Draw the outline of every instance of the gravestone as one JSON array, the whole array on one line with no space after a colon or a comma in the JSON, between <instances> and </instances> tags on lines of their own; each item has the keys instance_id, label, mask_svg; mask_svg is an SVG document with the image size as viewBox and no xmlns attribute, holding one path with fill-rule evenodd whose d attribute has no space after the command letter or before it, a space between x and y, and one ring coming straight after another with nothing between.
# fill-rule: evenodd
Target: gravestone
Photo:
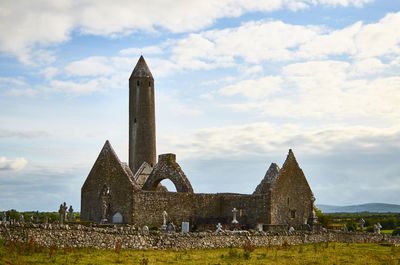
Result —
<instances>
[{"instance_id":1,"label":"gravestone","mask_svg":"<svg viewBox=\"0 0 400 265\"><path fill-rule=\"evenodd\" d=\"M289 233L291 233L295 231L295 229L291 226L289 229Z\"/></svg>"},{"instance_id":2,"label":"gravestone","mask_svg":"<svg viewBox=\"0 0 400 265\"><path fill-rule=\"evenodd\" d=\"M3 210L2 217L2 222L6 222L7 221L6 217L7 218L6 212L4 211Z\"/></svg>"},{"instance_id":3,"label":"gravestone","mask_svg":"<svg viewBox=\"0 0 400 265\"><path fill-rule=\"evenodd\" d=\"M148 232L149 230L148 226L144 225L146 226L143 226L142 231L144 232Z\"/></svg>"},{"instance_id":4,"label":"gravestone","mask_svg":"<svg viewBox=\"0 0 400 265\"><path fill-rule=\"evenodd\" d=\"M64 215L63 206L61 203L60 206L58 213L59 211L59 225L65 224L64 223Z\"/></svg>"},{"instance_id":5,"label":"gravestone","mask_svg":"<svg viewBox=\"0 0 400 265\"><path fill-rule=\"evenodd\" d=\"M117 213L116 212L112 218L112 222L115 223L121 223L123 222L123 218L121 214L118 212Z\"/></svg>"},{"instance_id":6,"label":"gravestone","mask_svg":"<svg viewBox=\"0 0 400 265\"><path fill-rule=\"evenodd\" d=\"M67 220L67 210L68 208L65 201L63 204L63 222L64 224Z\"/></svg>"},{"instance_id":7,"label":"gravestone","mask_svg":"<svg viewBox=\"0 0 400 265\"><path fill-rule=\"evenodd\" d=\"M166 223L166 219L168 215L166 211L164 210L162 214L163 220L163 224L161 226L160 231L166 231L167 227Z\"/></svg>"},{"instance_id":8,"label":"gravestone","mask_svg":"<svg viewBox=\"0 0 400 265\"><path fill-rule=\"evenodd\" d=\"M166 232L170 233L168 232L174 232L175 231L175 227L173 223L171 222L167 225Z\"/></svg>"},{"instance_id":9,"label":"gravestone","mask_svg":"<svg viewBox=\"0 0 400 265\"><path fill-rule=\"evenodd\" d=\"M236 208L233 208L232 212L233 214L233 218L232 223L237 224L235 223L239 223L238 222L236 218L236 215L238 211Z\"/></svg>"},{"instance_id":10,"label":"gravestone","mask_svg":"<svg viewBox=\"0 0 400 265\"><path fill-rule=\"evenodd\" d=\"M35 215L35 223L39 223L39 212L37 211Z\"/></svg>"},{"instance_id":11,"label":"gravestone","mask_svg":"<svg viewBox=\"0 0 400 265\"><path fill-rule=\"evenodd\" d=\"M21 214L19 217L19 221L20 223L24 223L24 216Z\"/></svg>"},{"instance_id":12,"label":"gravestone","mask_svg":"<svg viewBox=\"0 0 400 265\"><path fill-rule=\"evenodd\" d=\"M364 232L364 227L365 221L362 217L360 220L360 228L361 232Z\"/></svg>"},{"instance_id":13,"label":"gravestone","mask_svg":"<svg viewBox=\"0 0 400 265\"><path fill-rule=\"evenodd\" d=\"M188 233L189 231L189 222L182 222L182 228L181 226L182 233Z\"/></svg>"},{"instance_id":14,"label":"gravestone","mask_svg":"<svg viewBox=\"0 0 400 265\"><path fill-rule=\"evenodd\" d=\"M217 226L217 228L215 232L217 233L221 231L222 231L222 227L221 223L218 223Z\"/></svg>"},{"instance_id":15,"label":"gravestone","mask_svg":"<svg viewBox=\"0 0 400 265\"><path fill-rule=\"evenodd\" d=\"M256 227L256 230L260 232L263 231L263 224L259 223L258 223Z\"/></svg>"},{"instance_id":16,"label":"gravestone","mask_svg":"<svg viewBox=\"0 0 400 265\"><path fill-rule=\"evenodd\" d=\"M380 230L382 227L380 223L376 223L374 226L374 232L375 234L379 234L382 232Z\"/></svg>"},{"instance_id":17,"label":"gravestone","mask_svg":"<svg viewBox=\"0 0 400 265\"><path fill-rule=\"evenodd\" d=\"M68 211L69 213L69 222L73 222L73 209L71 204Z\"/></svg>"}]
</instances>

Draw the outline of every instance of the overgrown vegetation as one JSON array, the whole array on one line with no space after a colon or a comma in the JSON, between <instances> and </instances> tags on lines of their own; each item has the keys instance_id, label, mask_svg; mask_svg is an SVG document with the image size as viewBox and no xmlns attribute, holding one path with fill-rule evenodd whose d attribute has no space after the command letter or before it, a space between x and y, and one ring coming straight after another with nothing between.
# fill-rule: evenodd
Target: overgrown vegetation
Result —
<instances>
[{"instance_id":1,"label":"overgrown vegetation","mask_svg":"<svg viewBox=\"0 0 400 265\"><path fill-rule=\"evenodd\" d=\"M59 248L53 245L49 248L38 245L32 239L25 243L15 241L6 243L0 242L0 264L144 264L262 264L400 264L400 248L393 245L384 244L349 244L326 242L316 244L295 246L288 244L281 246L273 246L257 248L249 242L244 242L240 248L233 247L222 249L194 250L124 250L120 248L120 242L116 243L114 250L97 250L90 248Z\"/></svg>"},{"instance_id":2,"label":"overgrown vegetation","mask_svg":"<svg viewBox=\"0 0 400 265\"><path fill-rule=\"evenodd\" d=\"M400 229L400 213L340 213L332 213L326 214L322 213L319 209L315 207L316 214L320 223L326 228L335 229L343 229L345 224L348 231L360 231L360 220L364 219L365 222L364 227L365 231L370 232L374 232L373 227L374 224L379 223L381 224L383 233L391 233L399 229Z\"/></svg>"}]
</instances>

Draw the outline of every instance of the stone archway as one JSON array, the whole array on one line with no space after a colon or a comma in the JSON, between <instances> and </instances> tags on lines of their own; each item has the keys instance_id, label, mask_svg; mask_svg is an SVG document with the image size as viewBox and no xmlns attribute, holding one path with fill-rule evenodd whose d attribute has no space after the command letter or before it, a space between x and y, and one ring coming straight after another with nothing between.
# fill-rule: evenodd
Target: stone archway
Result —
<instances>
[{"instance_id":1,"label":"stone archway","mask_svg":"<svg viewBox=\"0 0 400 265\"><path fill-rule=\"evenodd\" d=\"M189 181L180 167L176 161L176 157L175 154L163 154L159 156L159 161L150 175L147 179L143 186L142 190L155 191L158 185L161 181L165 179L169 179L175 186L177 192L184 192L193 193L193 189Z\"/></svg>"}]
</instances>

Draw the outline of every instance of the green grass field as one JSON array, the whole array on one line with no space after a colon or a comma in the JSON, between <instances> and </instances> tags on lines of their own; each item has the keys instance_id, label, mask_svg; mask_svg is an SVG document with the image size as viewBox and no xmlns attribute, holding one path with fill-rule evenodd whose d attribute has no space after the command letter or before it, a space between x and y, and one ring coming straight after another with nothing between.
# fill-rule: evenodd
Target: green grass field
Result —
<instances>
[{"instance_id":1,"label":"green grass field","mask_svg":"<svg viewBox=\"0 0 400 265\"><path fill-rule=\"evenodd\" d=\"M13 244L5 245L0 242L0 264L118 264L400 264L400 248L389 245L369 244L324 243L298 246L275 246L252 249L251 247L246 251L242 248L234 248L199 250L181 250L177 251L171 250L99 250L87 248L81 249L69 249L44 248L33 243L27 244Z\"/></svg>"}]
</instances>

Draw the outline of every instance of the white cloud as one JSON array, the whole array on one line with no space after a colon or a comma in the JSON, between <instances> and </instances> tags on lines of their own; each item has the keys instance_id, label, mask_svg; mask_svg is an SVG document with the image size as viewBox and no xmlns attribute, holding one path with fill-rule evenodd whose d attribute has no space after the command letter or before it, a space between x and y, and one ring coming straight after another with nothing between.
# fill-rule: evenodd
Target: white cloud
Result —
<instances>
[{"instance_id":1,"label":"white cloud","mask_svg":"<svg viewBox=\"0 0 400 265\"><path fill-rule=\"evenodd\" d=\"M152 54L162 54L163 52L161 47L157 46L148 46L146 47L138 48L136 47L124 49L120 51L120 54L123 55L132 55L136 56L139 54L147 54L145 55Z\"/></svg>"},{"instance_id":2,"label":"white cloud","mask_svg":"<svg viewBox=\"0 0 400 265\"><path fill-rule=\"evenodd\" d=\"M75 76L99 76L97 75L107 76L113 74L115 70L109 63L109 59L105 57L89 57L82 60L73 62L64 67L68 74Z\"/></svg>"},{"instance_id":3,"label":"white cloud","mask_svg":"<svg viewBox=\"0 0 400 265\"><path fill-rule=\"evenodd\" d=\"M50 80L54 78L53 77L57 75L60 71L58 68L54 67L47 67L42 70L39 72L45 76L46 80Z\"/></svg>"},{"instance_id":4,"label":"white cloud","mask_svg":"<svg viewBox=\"0 0 400 265\"><path fill-rule=\"evenodd\" d=\"M164 135L160 137L164 145L164 150L174 150L179 155L180 159L193 159L206 156L207 159L218 158L227 158L250 157L258 156L263 157L273 154L278 154L291 148L298 152L310 154L327 154L336 150L341 149L363 150L363 152L372 152L386 148L392 147L399 148L400 128L397 126L386 128L378 128L363 126L343 126L326 124L322 130L319 126L308 126L295 124L276 125L264 122L233 126L217 127L197 130L185 135L169 136Z\"/></svg>"},{"instance_id":5,"label":"white cloud","mask_svg":"<svg viewBox=\"0 0 400 265\"><path fill-rule=\"evenodd\" d=\"M262 78L255 80L246 80L230 86L225 87L221 90L222 94L227 95L244 94L248 100L234 101L227 106L237 111L243 111L265 116L293 118L324 119L337 119L345 121L357 118L369 119L370 124L377 121L396 122L400 117L400 110L397 106L400 102L400 78L396 76L388 76L384 77L374 76L359 77L360 73L366 74L370 71L377 72L376 67L382 67L378 61L369 58L369 62L360 62L352 63L337 61L314 61L290 64L283 68L282 72L271 80L281 80L277 82L269 83ZM369 64L375 65L369 69L364 66ZM280 92L270 94L270 90Z\"/></svg>"},{"instance_id":6,"label":"white cloud","mask_svg":"<svg viewBox=\"0 0 400 265\"><path fill-rule=\"evenodd\" d=\"M250 99L258 99L265 98L278 91L280 91L282 84L282 79L279 77L273 76L264 77L256 80L250 79L252 80L245 80L233 85L230 85L222 88L219 92L224 95L230 96L240 94Z\"/></svg>"},{"instance_id":7,"label":"white cloud","mask_svg":"<svg viewBox=\"0 0 400 265\"><path fill-rule=\"evenodd\" d=\"M371 2L370 0L310 0L277 0L273 1L259 0L250 2L242 0L228 0L216 1L212 0L200 1L180 1L173 4L161 0L143 1L99 1L91 0L79 1L75 0L63 1L40 0L35 2L23 0L3 1L0 16L0 50L16 57L25 64L33 64L39 61L47 61L52 60L51 55L46 51L38 50L39 54L34 54L37 47L43 47L64 42L70 39L71 32L77 29L83 34L90 34L113 37L120 35L128 35L138 30L153 31L159 26L172 32L184 32L201 29L213 23L216 19L226 17L236 17L248 12L269 12L283 9L298 10L317 5L330 6L344 6L353 5L359 7L366 3Z\"/></svg>"},{"instance_id":8,"label":"white cloud","mask_svg":"<svg viewBox=\"0 0 400 265\"><path fill-rule=\"evenodd\" d=\"M27 164L27 160L24 158L17 158L13 160L8 159L5 157L0 157L0 171L5 170L20 170L24 168Z\"/></svg>"}]
</instances>

